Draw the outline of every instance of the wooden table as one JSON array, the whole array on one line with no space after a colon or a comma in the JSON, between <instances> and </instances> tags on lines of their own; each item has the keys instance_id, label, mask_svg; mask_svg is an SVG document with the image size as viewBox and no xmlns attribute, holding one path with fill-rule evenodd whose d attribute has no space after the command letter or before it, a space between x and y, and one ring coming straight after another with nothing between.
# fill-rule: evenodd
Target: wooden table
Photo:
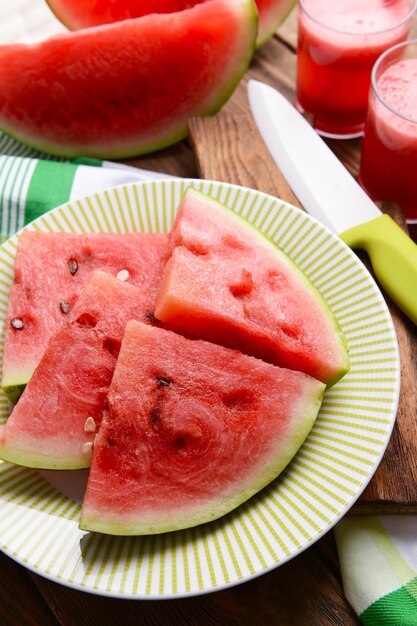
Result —
<instances>
[{"instance_id":1,"label":"wooden table","mask_svg":"<svg viewBox=\"0 0 417 626\"><path fill-rule=\"evenodd\" d=\"M303 553L275 570L249 582L220 592L186 599L163 601L135 601L111 599L80 592L61 586L25 569L0 552L0 623L5 626L23 625L54 626L60 624L64 626L115 625L119 626L140 625L171 626L178 625L215 626L220 625L305 626L348 626L359 623L343 594L333 533L329 533ZM291 15L275 36L256 53L248 74L278 87L290 100L294 99L296 27L295 15ZM198 138L205 129L195 120L191 125L194 141L186 141L153 155L137 159L133 163L141 167L187 177L196 177L210 170L210 161L198 154ZM334 143L330 145L353 174L357 173L361 144L360 139ZM222 112L223 120L231 122L247 114L246 77ZM407 331L412 343L413 355L417 354L415 329L408 327ZM249 140L247 154L236 154L236 158L249 163L252 156ZM254 180L251 186L268 185L268 180ZM219 152L210 156L215 160L223 155L220 141ZM251 170L248 165L245 177L250 182ZM226 163L221 170L225 176L229 174ZM417 232L411 234L417 240Z\"/></svg>"}]
</instances>

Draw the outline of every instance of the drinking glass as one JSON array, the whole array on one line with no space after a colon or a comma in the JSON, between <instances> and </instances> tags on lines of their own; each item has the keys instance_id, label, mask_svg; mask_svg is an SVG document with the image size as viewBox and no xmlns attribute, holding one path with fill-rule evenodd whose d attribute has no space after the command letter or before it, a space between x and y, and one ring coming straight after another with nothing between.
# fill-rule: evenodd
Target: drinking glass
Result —
<instances>
[{"instance_id":1,"label":"drinking glass","mask_svg":"<svg viewBox=\"0 0 417 626\"><path fill-rule=\"evenodd\" d=\"M363 143L359 178L362 185L374 200L394 201L400 204L404 211L407 221L417 223L417 38L395 46L383 53L376 63L372 73L368 112Z\"/></svg>"},{"instance_id":2,"label":"drinking glass","mask_svg":"<svg viewBox=\"0 0 417 626\"><path fill-rule=\"evenodd\" d=\"M315 127L320 134L331 137L348 138L363 134L372 67L379 56L388 48L407 39L417 4L417 0L299 0L298 11L297 90L297 102L299 110L312 114Z\"/></svg>"}]
</instances>

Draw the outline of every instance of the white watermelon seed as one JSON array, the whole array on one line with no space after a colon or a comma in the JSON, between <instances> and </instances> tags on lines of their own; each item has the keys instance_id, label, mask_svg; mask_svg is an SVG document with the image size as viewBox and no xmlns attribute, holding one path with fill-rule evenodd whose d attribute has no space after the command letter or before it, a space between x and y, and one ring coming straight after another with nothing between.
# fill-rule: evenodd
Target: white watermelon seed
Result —
<instances>
[{"instance_id":1,"label":"white watermelon seed","mask_svg":"<svg viewBox=\"0 0 417 626\"><path fill-rule=\"evenodd\" d=\"M11 320L11 324L14 329L19 330L23 328L24 324L23 320L20 318L14 318Z\"/></svg>"},{"instance_id":2,"label":"white watermelon seed","mask_svg":"<svg viewBox=\"0 0 417 626\"><path fill-rule=\"evenodd\" d=\"M119 271L117 275L117 279L123 282L127 280L129 278L129 274L128 270L124 269L120 271Z\"/></svg>"},{"instance_id":3,"label":"white watermelon seed","mask_svg":"<svg viewBox=\"0 0 417 626\"><path fill-rule=\"evenodd\" d=\"M84 426L84 431L87 432L95 432L96 430L96 424L94 419L90 416L86 419Z\"/></svg>"},{"instance_id":4,"label":"white watermelon seed","mask_svg":"<svg viewBox=\"0 0 417 626\"><path fill-rule=\"evenodd\" d=\"M83 453L87 454L91 453L93 445L93 443L91 442L86 442L85 444L84 442L82 449Z\"/></svg>"},{"instance_id":5,"label":"white watermelon seed","mask_svg":"<svg viewBox=\"0 0 417 626\"><path fill-rule=\"evenodd\" d=\"M70 305L67 301L64 300L60 302L60 306L62 313L67 314L71 310L71 306Z\"/></svg>"}]
</instances>

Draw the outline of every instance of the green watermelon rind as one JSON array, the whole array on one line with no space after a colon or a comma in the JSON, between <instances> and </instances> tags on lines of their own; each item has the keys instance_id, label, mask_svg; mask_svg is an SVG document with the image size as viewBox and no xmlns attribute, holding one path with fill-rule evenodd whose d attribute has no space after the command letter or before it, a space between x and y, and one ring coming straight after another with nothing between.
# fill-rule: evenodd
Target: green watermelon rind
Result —
<instances>
[{"instance_id":1,"label":"green watermelon rind","mask_svg":"<svg viewBox=\"0 0 417 626\"><path fill-rule=\"evenodd\" d=\"M104 511L82 510L79 526L81 530L91 531L120 536L157 534L181 530L213 521L229 513L248 500L278 477L294 457L304 442L313 426L320 408L326 385L315 380L314 381L314 394L310 392L311 397L308 407L304 406L303 410L294 417L285 434L277 443L274 453L268 462L262 466L258 474L250 478L246 485L241 485L228 495L219 497L192 509L193 505L187 510L178 514L174 510L167 518L161 514L159 520L152 523L145 523L142 518L129 517L105 517Z\"/></svg>"},{"instance_id":2,"label":"green watermelon rind","mask_svg":"<svg viewBox=\"0 0 417 626\"><path fill-rule=\"evenodd\" d=\"M26 367L22 368L16 367L12 369L10 367L5 377L4 374L1 383L1 388L11 403L15 405L24 390L34 371L36 366L34 365L31 367Z\"/></svg>"},{"instance_id":3,"label":"green watermelon rind","mask_svg":"<svg viewBox=\"0 0 417 626\"><path fill-rule=\"evenodd\" d=\"M236 213L221 203L207 195L189 186L186 191L187 194L193 194L205 203L209 203L216 209L227 215L229 218L238 222L241 227L247 231L251 239L255 239L264 247L268 250L272 250L288 267L291 272L296 275L299 279L314 296L327 317L329 324L329 328L332 332L339 348L340 364L336 374L326 381L327 387L331 387L349 371L350 367L347 342L343 332L330 307L325 299L318 290L308 279L299 267L279 248L266 236L258 229L247 221L244 217Z\"/></svg>"},{"instance_id":4,"label":"green watermelon rind","mask_svg":"<svg viewBox=\"0 0 417 626\"><path fill-rule=\"evenodd\" d=\"M27 382L30 378L34 371L23 370L19 370L14 373L10 372L6 378L2 380L1 385L1 389L5 394L10 403L15 404L18 400L22 394L26 386Z\"/></svg>"},{"instance_id":5,"label":"green watermelon rind","mask_svg":"<svg viewBox=\"0 0 417 626\"><path fill-rule=\"evenodd\" d=\"M270 11L270 17L265 28L262 28L262 23L260 22L256 44L256 49L258 49L273 36L280 25L287 19L294 8L296 6L297 0L284 0L284 9L278 2L274 12Z\"/></svg>"},{"instance_id":6,"label":"green watermelon rind","mask_svg":"<svg viewBox=\"0 0 417 626\"><path fill-rule=\"evenodd\" d=\"M44 455L40 452L34 452L33 447L33 440L28 442L27 449L22 441L18 446L15 441L10 447L6 444L1 446L1 460L25 467L36 469L61 470L71 470L86 469L90 467L91 455L81 453L79 457L73 455L67 460L63 455L58 453L56 457L49 454ZM6 426L0 426L0 437L3 430Z\"/></svg>"},{"instance_id":7,"label":"green watermelon rind","mask_svg":"<svg viewBox=\"0 0 417 626\"><path fill-rule=\"evenodd\" d=\"M119 144L112 148L109 140L104 148L100 145L94 146L68 146L58 143L44 142L37 137L30 136L16 128L9 127L6 121L0 119L0 128L9 136L40 151L54 155L68 158L85 157L92 157L102 159L119 159L133 157L160 150L176 143L187 137L188 132L187 121L183 122L171 132L155 140ZM218 92L212 93L208 101L203 103L200 110L196 110L192 116L207 116L215 114L227 101L236 88L249 66L256 48L256 39L258 27L258 14L254 0L233 0L234 4L241 5L241 30L245 35L242 39L240 48L235 54L239 59L239 63L230 74L226 83ZM95 28L110 29L122 23L99 26ZM156 17L157 13L143 18ZM240 13L236 8L236 14Z\"/></svg>"},{"instance_id":8,"label":"green watermelon rind","mask_svg":"<svg viewBox=\"0 0 417 626\"><path fill-rule=\"evenodd\" d=\"M187 131L182 129L158 142L141 143L136 146L130 146L126 149L118 148L114 150L106 150L92 148L88 149L84 147L82 149L57 147L52 144L44 143L41 141L34 140L26 135L15 130L11 130L5 127L0 125L1 130L7 135L12 138L35 149L55 156L59 156L70 159L77 158L82 156L100 159L120 159L143 155L152 152L160 150L176 143L184 139L187 135Z\"/></svg>"}]
</instances>

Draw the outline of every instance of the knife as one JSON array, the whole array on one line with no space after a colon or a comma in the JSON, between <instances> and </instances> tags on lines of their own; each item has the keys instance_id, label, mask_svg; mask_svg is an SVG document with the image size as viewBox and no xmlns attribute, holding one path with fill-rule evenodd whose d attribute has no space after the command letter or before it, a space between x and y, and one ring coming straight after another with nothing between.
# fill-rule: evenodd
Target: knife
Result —
<instances>
[{"instance_id":1,"label":"knife","mask_svg":"<svg viewBox=\"0 0 417 626\"><path fill-rule=\"evenodd\" d=\"M375 275L385 291L412 321L417 325L417 246L389 216L382 213L307 121L284 96L270 86L251 79L248 84L249 103L258 129L276 164L307 212L334 232L350 247L364 249L369 255Z\"/></svg>"}]
</instances>

